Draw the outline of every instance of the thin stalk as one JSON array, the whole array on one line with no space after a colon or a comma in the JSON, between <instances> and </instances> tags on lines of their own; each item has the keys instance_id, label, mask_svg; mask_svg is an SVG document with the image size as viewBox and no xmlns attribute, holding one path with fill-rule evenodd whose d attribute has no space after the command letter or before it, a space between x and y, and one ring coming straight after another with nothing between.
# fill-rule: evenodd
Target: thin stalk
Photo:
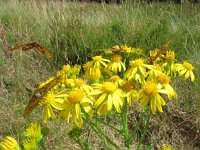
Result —
<instances>
[{"instance_id":1,"label":"thin stalk","mask_svg":"<svg viewBox=\"0 0 200 150\"><path fill-rule=\"evenodd\" d=\"M135 137L137 131L143 120L145 113L145 111L144 111L141 116L139 120L136 125L136 126L130 136L128 140L129 145L131 142L132 144L132 142Z\"/></svg>"},{"instance_id":2,"label":"thin stalk","mask_svg":"<svg viewBox=\"0 0 200 150\"><path fill-rule=\"evenodd\" d=\"M98 121L107 126L113 129L119 133L122 134L122 131L111 125L110 124L103 121L98 118L96 118Z\"/></svg>"},{"instance_id":3,"label":"thin stalk","mask_svg":"<svg viewBox=\"0 0 200 150\"><path fill-rule=\"evenodd\" d=\"M124 135L125 145L129 150L130 148L130 144L128 142L129 137L128 122L128 108L127 99L125 99L124 109L122 113L123 117L123 127Z\"/></svg>"},{"instance_id":4,"label":"thin stalk","mask_svg":"<svg viewBox=\"0 0 200 150\"><path fill-rule=\"evenodd\" d=\"M116 148L119 149L121 148L118 146L113 142L112 141L104 132L105 131L102 131L100 127L99 128L98 124L96 124L91 121L90 122L90 117L89 116L85 111L82 107L82 109L85 115L86 116L82 118L88 123L88 124L95 132L98 136L99 134L99 133L112 145Z\"/></svg>"},{"instance_id":5,"label":"thin stalk","mask_svg":"<svg viewBox=\"0 0 200 150\"><path fill-rule=\"evenodd\" d=\"M82 150L86 150L85 149L79 137L77 139L73 139L78 143Z\"/></svg>"},{"instance_id":6,"label":"thin stalk","mask_svg":"<svg viewBox=\"0 0 200 150\"><path fill-rule=\"evenodd\" d=\"M139 150L141 144L147 131L149 124L149 122L152 116L152 114L153 113L149 112L148 118L143 132L141 137L137 146L137 150Z\"/></svg>"},{"instance_id":7,"label":"thin stalk","mask_svg":"<svg viewBox=\"0 0 200 150\"><path fill-rule=\"evenodd\" d=\"M121 148L115 144L104 132L105 131L102 131L100 127L97 125L96 125L92 122L90 122L92 126L93 125L101 134L101 136L102 134L104 138L111 144L116 148L119 149Z\"/></svg>"}]
</instances>

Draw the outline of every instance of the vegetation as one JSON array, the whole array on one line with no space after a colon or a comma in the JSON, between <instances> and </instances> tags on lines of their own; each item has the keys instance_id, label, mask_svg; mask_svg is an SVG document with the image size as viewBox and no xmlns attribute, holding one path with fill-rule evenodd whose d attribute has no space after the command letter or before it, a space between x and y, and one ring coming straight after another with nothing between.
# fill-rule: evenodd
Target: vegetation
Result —
<instances>
[{"instance_id":1,"label":"vegetation","mask_svg":"<svg viewBox=\"0 0 200 150\"><path fill-rule=\"evenodd\" d=\"M168 50L175 50L178 60L187 60L195 66L196 80L194 86L188 82L183 82L175 79L174 86L179 96L177 100L167 106L165 112L157 115L151 122L149 130L143 144L149 141L157 141L155 148L164 143L171 145L176 149L199 149L199 133L198 135L199 125L200 108L199 95L200 83L198 78L200 61L200 46L199 42L200 36L200 6L195 4L188 4L180 5L169 3L154 3L150 4L142 3L135 3L132 5L110 5L90 3L75 3L60 1L36 1L11 0L0 2L0 21L3 26L3 31L1 30L0 81L0 103L1 107L0 112L0 134L1 138L7 135L21 138L20 133L26 128L28 124L34 120L42 121L40 114L36 110L27 118L22 117L24 109L29 100L34 89L35 84L43 81L48 77L54 74L57 69L63 65L68 63L73 64L77 63L82 64L86 62L91 56L98 54L100 50L112 47L114 45L125 44L142 49L146 54L155 48L161 48L167 41L171 40ZM52 121L52 124L46 124L51 131L46 140L47 149L78 149L77 145L66 136L68 128L64 121L55 126L56 122ZM9 59L5 59L3 49L9 48L19 44L34 42L35 40L54 54L54 58L52 61L32 50L25 52L18 50L12 52ZM138 118L138 115L133 108L129 116L130 128L133 126ZM90 137L97 149L102 148L102 143L96 139L94 133L89 134L89 132L84 135ZM105 131L112 135L106 127ZM116 121L111 119L113 123Z\"/></svg>"}]
</instances>

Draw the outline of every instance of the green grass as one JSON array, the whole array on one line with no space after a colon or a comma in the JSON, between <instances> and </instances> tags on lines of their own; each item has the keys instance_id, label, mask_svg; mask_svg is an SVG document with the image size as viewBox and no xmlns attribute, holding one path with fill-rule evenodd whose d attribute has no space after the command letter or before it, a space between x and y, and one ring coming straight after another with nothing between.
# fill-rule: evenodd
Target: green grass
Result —
<instances>
[{"instance_id":1,"label":"green grass","mask_svg":"<svg viewBox=\"0 0 200 150\"><path fill-rule=\"evenodd\" d=\"M189 82L184 83L177 81L175 86L179 93L179 101L175 101L175 106L195 118L199 118L200 114L199 110L200 108L199 96L200 82L198 76L200 72L200 14L200 5L191 4L179 5L168 3L157 3L149 5L145 3L135 3L131 6L123 5L110 5L90 3L76 3L56 1L37 1L9 0L0 2L0 21L4 26L6 33L8 44L12 47L18 44L23 44L36 41L53 52L55 58L52 62L32 50L26 53L21 52L20 50L13 52L12 59L8 60L3 59L3 52L0 53L0 79L1 83L0 90L0 104L2 108L0 110L0 131L3 130L1 138L6 135L10 135L18 136L19 132L32 120L41 120L41 116L35 111L29 119L22 117L23 110L29 99L31 94L29 91L33 89L35 84L54 74L56 69L67 63L77 63L82 64L91 56L98 53L98 49L109 48L117 44L126 44L133 47L137 47L142 49L146 52L155 48L160 48L167 40L173 40L168 49L176 51L177 61L184 60L189 60L196 68L196 74L197 80L193 86ZM67 127L54 127L51 131L63 134L52 134L51 138L47 139L48 149L77 149L76 145L72 144L63 131ZM184 149L184 144L187 145L187 142L180 138L184 142L182 146L177 143L180 141L170 142L170 137L166 138L164 141L174 144L175 147ZM173 138L179 138L178 132ZM63 145L62 140L66 141L66 145ZM151 138L156 140L156 134ZM97 140L94 145L100 145ZM48 145L51 141L54 145Z\"/></svg>"}]
</instances>

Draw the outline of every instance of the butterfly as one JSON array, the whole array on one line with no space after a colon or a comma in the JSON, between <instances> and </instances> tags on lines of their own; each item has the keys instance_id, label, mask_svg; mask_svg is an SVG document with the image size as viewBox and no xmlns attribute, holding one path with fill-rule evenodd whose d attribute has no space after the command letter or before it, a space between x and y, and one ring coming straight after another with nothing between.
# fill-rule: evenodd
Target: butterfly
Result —
<instances>
[{"instance_id":1,"label":"butterfly","mask_svg":"<svg viewBox=\"0 0 200 150\"><path fill-rule=\"evenodd\" d=\"M154 56L149 56L149 61L150 59L151 64L153 64L157 58L165 54L167 49L169 46L172 40L168 40L162 47L163 48L158 49L157 54Z\"/></svg>"},{"instance_id":2,"label":"butterfly","mask_svg":"<svg viewBox=\"0 0 200 150\"><path fill-rule=\"evenodd\" d=\"M22 49L22 51L27 51L31 49L35 48L41 53L44 55L45 55L50 59L54 58L53 57L53 55L48 51L50 50L48 50L37 43L35 42L31 43L29 43L21 45L17 45L13 48L10 48L11 52L12 51L19 49Z\"/></svg>"},{"instance_id":3,"label":"butterfly","mask_svg":"<svg viewBox=\"0 0 200 150\"><path fill-rule=\"evenodd\" d=\"M24 116L26 116L32 112L32 110L38 106L39 106L40 101L41 102L48 92L50 90L58 84L61 79L61 76L58 76L51 79L50 77L50 81L49 81L43 85L42 86L38 86L36 90L34 91L32 96L29 102L26 107L24 112Z\"/></svg>"}]
</instances>

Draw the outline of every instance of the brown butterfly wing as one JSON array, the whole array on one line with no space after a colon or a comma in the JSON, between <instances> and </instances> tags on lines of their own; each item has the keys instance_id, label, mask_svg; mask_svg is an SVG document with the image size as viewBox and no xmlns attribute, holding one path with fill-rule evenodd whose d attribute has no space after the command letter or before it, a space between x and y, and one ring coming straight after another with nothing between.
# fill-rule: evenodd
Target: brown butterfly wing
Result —
<instances>
[{"instance_id":1,"label":"brown butterfly wing","mask_svg":"<svg viewBox=\"0 0 200 150\"><path fill-rule=\"evenodd\" d=\"M41 98L37 97L38 96L33 95L30 100L28 104L25 109L24 114L24 116L26 116L31 113L33 109L34 109L38 106L40 101L41 101Z\"/></svg>"},{"instance_id":2,"label":"brown butterfly wing","mask_svg":"<svg viewBox=\"0 0 200 150\"><path fill-rule=\"evenodd\" d=\"M35 46L39 52L43 54L44 55L45 55L50 59L54 58L53 57L53 55L49 52L50 51L46 49L41 46L42 45L36 44Z\"/></svg>"},{"instance_id":3,"label":"brown butterfly wing","mask_svg":"<svg viewBox=\"0 0 200 150\"><path fill-rule=\"evenodd\" d=\"M35 90L34 93L26 107L24 112L24 116L26 116L31 113L33 109L37 107L39 105L40 101L42 101L44 97L50 89L51 89L58 83L61 78L61 76L57 76L59 77L56 77L48 83L43 86L42 87Z\"/></svg>"},{"instance_id":4,"label":"brown butterfly wing","mask_svg":"<svg viewBox=\"0 0 200 150\"><path fill-rule=\"evenodd\" d=\"M42 46L35 42L31 43L29 43L22 45L17 45L13 48L10 48L11 52L12 51L19 49L22 49L22 51L27 51L32 49L35 48L41 53L46 56L50 59L54 58L53 57L53 55L49 52L50 51L46 49L42 47Z\"/></svg>"},{"instance_id":5,"label":"brown butterfly wing","mask_svg":"<svg viewBox=\"0 0 200 150\"><path fill-rule=\"evenodd\" d=\"M21 45L17 45L13 48L9 49L13 51L18 49L22 49L22 51L27 51L33 48L34 48L36 43L34 41L33 43L29 43Z\"/></svg>"}]
</instances>

